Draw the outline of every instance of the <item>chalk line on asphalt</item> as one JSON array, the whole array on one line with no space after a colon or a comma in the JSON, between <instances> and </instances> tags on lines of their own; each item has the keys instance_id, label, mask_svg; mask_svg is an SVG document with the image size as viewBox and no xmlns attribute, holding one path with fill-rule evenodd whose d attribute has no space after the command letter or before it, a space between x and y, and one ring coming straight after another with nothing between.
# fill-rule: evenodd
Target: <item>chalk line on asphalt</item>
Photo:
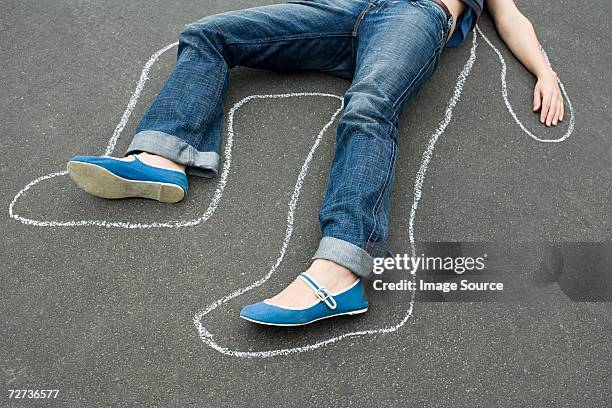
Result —
<instances>
[{"instance_id":1,"label":"chalk line on asphalt","mask_svg":"<svg viewBox=\"0 0 612 408\"><path fill-rule=\"evenodd\" d=\"M149 223L137 223L100 220L55 221L30 219L17 214L14 209L20 198L30 189L43 181L68 174L65 170L47 174L33 180L17 193L9 206L9 217L28 225L42 227L68 227L91 226L113 228L140 229L159 228L176 228L196 226L208 220L213 214L218 205L223 193L231 166L234 132L233 128L235 112L247 102L257 99L280 99L294 97L319 96L337 98L340 102L339 107L319 132L301 168L288 206L286 231L277 259L265 275L253 283L234 291L210 304L204 309L194 315L193 322L202 341L215 350L228 356L252 358L263 358L311 351L347 338L397 332L413 315L415 300L415 291L411 291L411 298L406 312L401 320L394 325L375 329L349 332L335 337L299 347L260 351L243 351L230 349L219 344L214 337L202 323L203 317L225 303L267 282L281 264L291 239L294 222L294 213L298 203L300 193L311 161L325 133L343 109L343 97L335 94L312 92L292 92L294 93L249 95L233 105L228 114L228 129L224 154L223 168L213 197L205 213L200 217L193 220ZM476 60L477 32L496 54L501 65L501 90L504 103L511 116L523 132L536 141L546 143L554 143L564 141L573 133L575 126L574 109L563 84L558 80L559 85L570 111L570 118L567 132L559 139L541 139L528 130L516 115L509 100L506 82L506 63L501 53L477 26L473 34L469 57L458 76L453 93L447 104L443 118L429 138L414 181L413 198L409 221L409 238L412 256L416 256L416 249L414 229L416 214L422 194L422 189L430 162L437 142L452 120L454 109L460 99L464 85ZM148 79L150 69L163 53L177 45L173 43L161 49L151 56L144 67L136 87L107 145L105 155L112 154ZM542 50L547 60L549 56Z\"/></svg>"}]
</instances>

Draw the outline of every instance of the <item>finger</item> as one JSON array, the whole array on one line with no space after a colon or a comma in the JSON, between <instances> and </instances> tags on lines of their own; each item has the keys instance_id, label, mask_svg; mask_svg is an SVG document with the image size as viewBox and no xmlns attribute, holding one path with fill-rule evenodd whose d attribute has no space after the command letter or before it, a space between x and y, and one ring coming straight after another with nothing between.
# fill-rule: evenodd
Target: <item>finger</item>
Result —
<instances>
[{"instance_id":1,"label":"finger","mask_svg":"<svg viewBox=\"0 0 612 408\"><path fill-rule=\"evenodd\" d=\"M559 121L563 121L564 117L564 101L562 97L561 102L561 110L560 114Z\"/></svg>"},{"instance_id":2,"label":"finger","mask_svg":"<svg viewBox=\"0 0 612 408\"><path fill-rule=\"evenodd\" d=\"M562 108L562 102L558 99L556 104L555 113L552 121L552 125L555 126L558 124Z\"/></svg>"},{"instance_id":3,"label":"finger","mask_svg":"<svg viewBox=\"0 0 612 408\"><path fill-rule=\"evenodd\" d=\"M558 101L556 97L555 95L551 103L551 106L549 110L549 114L547 116L547 126L554 126L554 119L557 114L558 110Z\"/></svg>"},{"instance_id":4,"label":"finger","mask_svg":"<svg viewBox=\"0 0 612 408\"><path fill-rule=\"evenodd\" d=\"M550 108L552 99L550 94L546 94L548 95L544 95L540 114L540 121L541 123L545 123L546 117L547 119L548 112Z\"/></svg>"},{"instance_id":5,"label":"finger","mask_svg":"<svg viewBox=\"0 0 612 408\"><path fill-rule=\"evenodd\" d=\"M550 107L547 114L546 119L546 124L547 126L551 126L556 112L557 101L555 97L553 97L551 101Z\"/></svg>"},{"instance_id":6,"label":"finger","mask_svg":"<svg viewBox=\"0 0 612 408\"><path fill-rule=\"evenodd\" d=\"M540 90L538 86L537 85L534 89L533 98L533 111L535 112L539 110L541 106L541 95Z\"/></svg>"}]
</instances>

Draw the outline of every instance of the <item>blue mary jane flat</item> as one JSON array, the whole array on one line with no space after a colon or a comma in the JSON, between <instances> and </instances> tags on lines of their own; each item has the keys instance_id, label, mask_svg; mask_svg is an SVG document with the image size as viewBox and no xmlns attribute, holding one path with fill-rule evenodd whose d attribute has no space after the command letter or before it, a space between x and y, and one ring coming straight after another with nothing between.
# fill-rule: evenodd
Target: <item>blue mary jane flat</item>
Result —
<instances>
[{"instance_id":1,"label":"blue mary jane flat","mask_svg":"<svg viewBox=\"0 0 612 408\"><path fill-rule=\"evenodd\" d=\"M281 326L299 326L309 324L319 320L344 315L355 315L364 313L369 309L364 286L359 278L351 286L339 292L331 293L324 287L319 284L304 271L298 277L304 281L315 293L318 299L313 305L305 308L291 308L273 304L266 300L244 307L241 312L240 317L251 322L264 325Z\"/></svg>"}]
</instances>

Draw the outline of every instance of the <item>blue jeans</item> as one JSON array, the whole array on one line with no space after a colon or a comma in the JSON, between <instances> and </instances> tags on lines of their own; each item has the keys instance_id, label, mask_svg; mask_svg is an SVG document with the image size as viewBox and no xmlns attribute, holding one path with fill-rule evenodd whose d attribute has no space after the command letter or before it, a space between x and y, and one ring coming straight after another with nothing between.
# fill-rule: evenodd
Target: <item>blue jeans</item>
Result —
<instances>
[{"instance_id":1,"label":"blue jeans","mask_svg":"<svg viewBox=\"0 0 612 408\"><path fill-rule=\"evenodd\" d=\"M398 152L397 139L398 117L406 104L432 75L436 68L452 22L441 7L429 0L296 0L280 4L227 12L206 17L188 26L180 35L176 67L153 103L140 122L135 136L126 154L147 151L186 165L188 174L213 178L218 172L225 97L230 69L235 66L283 71L318 70L353 81L344 96L345 108L337 126L336 149L319 218L323 237L313 258L331 260L350 269L357 275L368 276L372 271L373 259L386 245L395 163Z\"/></svg>"}]
</instances>

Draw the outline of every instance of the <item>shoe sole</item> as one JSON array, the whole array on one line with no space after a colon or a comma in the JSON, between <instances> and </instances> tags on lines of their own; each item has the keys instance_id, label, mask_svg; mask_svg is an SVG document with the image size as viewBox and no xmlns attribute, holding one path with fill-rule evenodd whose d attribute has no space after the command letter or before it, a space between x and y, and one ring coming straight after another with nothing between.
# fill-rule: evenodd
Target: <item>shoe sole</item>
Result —
<instances>
[{"instance_id":1,"label":"shoe sole","mask_svg":"<svg viewBox=\"0 0 612 408\"><path fill-rule=\"evenodd\" d=\"M109 199L116 199L136 197L150 199L165 203L175 203L180 201L184 198L185 192L181 187L170 183L130 180L118 176L103 167L89 163L70 161L67 165L68 174L75 183L84 191L94 196Z\"/></svg>"},{"instance_id":2,"label":"shoe sole","mask_svg":"<svg viewBox=\"0 0 612 408\"><path fill-rule=\"evenodd\" d=\"M265 322L252 319L248 318L244 316L240 315L241 318L250 322L262 325L270 326L289 327L303 326L322 320L334 317L348 315L357 315L362 314L368 311L368 307L364 309L331 315L312 320L304 323L290 324L285 324Z\"/></svg>"}]
</instances>

